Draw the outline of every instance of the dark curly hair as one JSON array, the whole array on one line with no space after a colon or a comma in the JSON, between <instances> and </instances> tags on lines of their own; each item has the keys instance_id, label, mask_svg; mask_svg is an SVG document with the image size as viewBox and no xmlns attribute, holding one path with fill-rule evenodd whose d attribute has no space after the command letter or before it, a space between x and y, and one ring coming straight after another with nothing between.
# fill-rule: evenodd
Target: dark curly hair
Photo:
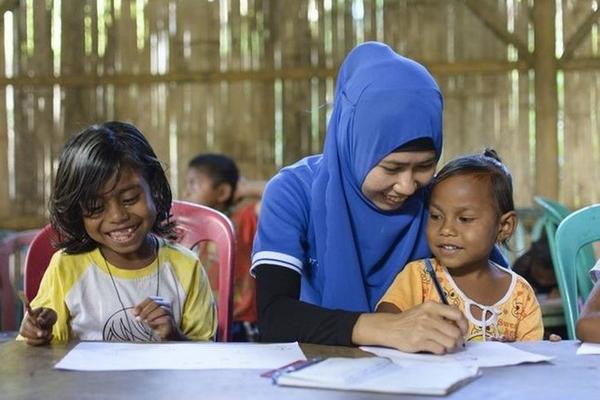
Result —
<instances>
[{"instance_id":1,"label":"dark curly hair","mask_svg":"<svg viewBox=\"0 0 600 400\"><path fill-rule=\"evenodd\" d=\"M171 220L172 193L161 163L145 137L135 126L124 122L112 121L91 126L71 138L66 144L61 155L53 190L49 205L50 221L53 227L58 233L58 240L55 246L71 254L83 253L95 249L98 245L86 232L83 221L85 210L93 210L99 194L107 182L114 177L118 178L124 169L130 168L141 174L148 182L154 204L156 208L157 216L151 231L164 237L174 237L174 224Z\"/></svg>"},{"instance_id":2,"label":"dark curly hair","mask_svg":"<svg viewBox=\"0 0 600 400\"><path fill-rule=\"evenodd\" d=\"M430 187L431 191L439 183L453 176L470 175L475 175L489 182L490 194L495 200L499 216L515 210L513 196L512 176L499 157L496 151L487 147L482 154L474 154L459 157L449 162L434 176ZM502 243L507 246L506 242Z\"/></svg>"}]
</instances>

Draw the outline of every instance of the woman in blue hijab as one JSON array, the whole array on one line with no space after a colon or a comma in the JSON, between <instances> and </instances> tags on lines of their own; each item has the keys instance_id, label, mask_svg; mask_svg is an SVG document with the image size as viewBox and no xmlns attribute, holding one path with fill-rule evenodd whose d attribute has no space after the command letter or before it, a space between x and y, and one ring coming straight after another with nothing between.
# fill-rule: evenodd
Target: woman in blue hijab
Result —
<instances>
[{"instance_id":1,"label":"woman in blue hijab","mask_svg":"<svg viewBox=\"0 0 600 400\"><path fill-rule=\"evenodd\" d=\"M309 157L281 170L268 184L263 199L259 224L254 245L252 271L256 276L260 334L263 341L296 341L338 345L365 344L390 346L406 351L448 352L462 343L462 334L467 326L465 318L456 308L436 303L423 304L401 314L372 314L376 304L398 273L407 263L430 255L425 239L427 185L433 176L442 148L442 116L443 100L436 82L423 66L399 55L383 43L368 42L358 46L349 53L339 72L333 109L322 154Z\"/></svg>"}]
</instances>

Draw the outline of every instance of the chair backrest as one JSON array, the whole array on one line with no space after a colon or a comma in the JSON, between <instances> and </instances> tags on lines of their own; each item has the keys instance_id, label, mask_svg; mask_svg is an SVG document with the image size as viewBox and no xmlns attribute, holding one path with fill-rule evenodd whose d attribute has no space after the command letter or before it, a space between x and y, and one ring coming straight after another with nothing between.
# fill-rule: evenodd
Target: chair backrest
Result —
<instances>
[{"instance_id":1,"label":"chair backrest","mask_svg":"<svg viewBox=\"0 0 600 400\"><path fill-rule=\"evenodd\" d=\"M11 255L20 256L21 252L29 245L39 230L34 229L20 232L12 233L5 237L0 243L0 303L2 307L1 321L0 330L14 331L17 327L15 293L10 271L11 259ZM16 259L17 266L20 274L20 264L18 259Z\"/></svg>"},{"instance_id":2,"label":"chair backrest","mask_svg":"<svg viewBox=\"0 0 600 400\"><path fill-rule=\"evenodd\" d=\"M544 230L547 236L552 261L556 272L557 265L556 240L555 242L556 231L559 224L572 212L567 207L553 200L539 196L535 196L534 201L543 209L543 215L542 217Z\"/></svg>"},{"instance_id":3,"label":"chair backrest","mask_svg":"<svg viewBox=\"0 0 600 400\"><path fill-rule=\"evenodd\" d=\"M571 213L571 210L562 204L558 202L545 197L539 196L535 196L534 199L537 204L542 208L545 214L550 219L557 223L557 225L568 215Z\"/></svg>"},{"instance_id":4,"label":"chair backrest","mask_svg":"<svg viewBox=\"0 0 600 400\"><path fill-rule=\"evenodd\" d=\"M580 255L580 250L591 249L590 244L596 241L600 241L600 204L596 204L574 212L564 219L559 226L556 233L556 240L558 263L557 279L563 296L563 302L566 306L565 315L567 326L567 332L570 339L575 339L575 324L579 315L578 302L578 293L584 301L589 295L593 286L588 272L594 263L593 253L584 257Z\"/></svg>"},{"instance_id":5,"label":"chair backrest","mask_svg":"<svg viewBox=\"0 0 600 400\"><path fill-rule=\"evenodd\" d=\"M217 248L219 259L219 277L217 307L217 317L218 321L217 340L222 341L229 341L231 337L233 274L235 262L235 237L233 225L225 215L211 208L192 203L175 200L172 205L172 210L178 236L177 241L186 247L193 249L201 242L210 241L214 242ZM55 250L52 245L56 238L56 232L48 224L33 240L29 249L25 264L25 294L31 301L37 293L42 276Z\"/></svg>"},{"instance_id":6,"label":"chair backrest","mask_svg":"<svg viewBox=\"0 0 600 400\"><path fill-rule=\"evenodd\" d=\"M172 212L176 220L180 243L189 248L200 248L196 246L201 242L208 241L214 242L217 248L219 260L219 277L217 307L218 321L217 340L225 342L231 340L231 327L233 308L232 304L236 238L231 221L223 214L213 209L193 203L182 201L173 201Z\"/></svg>"},{"instance_id":7,"label":"chair backrest","mask_svg":"<svg viewBox=\"0 0 600 400\"><path fill-rule=\"evenodd\" d=\"M556 243L556 231L559 225L571 212L567 207L553 200L539 196L535 196L534 201L543 209L543 214L540 219L543 225L543 229L546 235L548 241L548 245L555 275L558 282L559 291L562 299L564 299L563 291L565 290L563 285L560 284L559 277L559 268ZM567 304L563 301L563 311L566 316L568 305Z\"/></svg>"},{"instance_id":8,"label":"chair backrest","mask_svg":"<svg viewBox=\"0 0 600 400\"><path fill-rule=\"evenodd\" d=\"M29 301L33 300L38 291L40 283L44 273L48 266L51 258L56 250L53 246L53 243L56 242L57 235L51 225L46 225L33 239L30 245L26 256L24 270L24 292Z\"/></svg>"}]
</instances>

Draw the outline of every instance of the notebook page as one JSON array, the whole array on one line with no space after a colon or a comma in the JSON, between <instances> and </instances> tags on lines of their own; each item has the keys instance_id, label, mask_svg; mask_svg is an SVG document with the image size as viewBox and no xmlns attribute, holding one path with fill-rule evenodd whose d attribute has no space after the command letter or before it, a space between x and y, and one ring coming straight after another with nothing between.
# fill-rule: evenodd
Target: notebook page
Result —
<instances>
[{"instance_id":1,"label":"notebook page","mask_svg":"<svg viewBox=\"0 0 600 400\"><path fill-rule=\"evenodd\" d=\"M465 383L478 376L478 369L474 367L466 367L454 363L435 364L416 361L407 361L401 364L397 364L388 359L377 357L368 358L331 358L309 367L280 376L277 381L278 385L307 387L369 392L415 394L444 395Z\"/></svg>"},{"instance_id":2,"label":"notebook page","mask_svg":"<svg viewBox=\"0 0 600 400\"><path fill-rule=\"evenodd\" d=\"M417 353L407 353L397 350L388 348L369 346L361 346L362 350L369 352L382 357L387 357L395 361L402 361L411 360L427 362L455 362L466 366L489 367L493 367L515 365L523 363L534 363L552 360L553 357L542 355L521 350L502 342L489 342L468 342L465 348L454 353L440 355Z\"/></svg>"},{"instance_id":3,"label":"notebook page","mask_svg":"<svg viewBox=\"0 0 600 400\"><path fill-rule=\"evenodd\" d=\"M600 354L600 344L596 343L582 343L577 350L576 354L579 355Z\"/></svg>"}]
</instances>

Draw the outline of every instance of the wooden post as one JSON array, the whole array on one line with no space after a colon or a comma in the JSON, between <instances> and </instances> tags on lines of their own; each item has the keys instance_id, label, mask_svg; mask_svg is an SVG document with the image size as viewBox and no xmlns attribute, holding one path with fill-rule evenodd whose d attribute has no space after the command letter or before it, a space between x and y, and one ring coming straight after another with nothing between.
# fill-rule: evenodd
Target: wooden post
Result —
<instances>
[{"instance_id":1,"label":"wooden post","mask_svg":"<svg viewBox=\"0 0 600 400\"><path fill-rule=\"evenodd\" d=\"M9 195L9 179L8 144L8 124L7 115L6 92L6 86L0 86L0 122L0 149L4 149L0 153L0 210L8 210L11 206L11 201ZM0 40L0 70L4 74L6 62L5 57L5 53L4 40ZM6 29L3 18L0 26L0 38L4 38ZM7 10L3 1L0 5L0 17L2 17ZM9 212L4 212L0 214L4 218Z\"/></svg>"},{"instance_id":2,"label":"wooden post","mask_svg":"<svg viewBox=\"0 0 600 400\"><path fill-rule=\"evenodd\" d=\"M84 42L84 2L61 2L61 60L60 75L65 76L83 74L89 62L85 55ZM62 143L69 137L75 134L92 122L91 111L90 93L93 93L95 88L91 90L83 88L63 88L62 92L63 98L61 106L63 136Z\"/></svg>"},{"instance_id":3,"label":"wooden post","mask_svg":"<svg viewBox=\"0 0 600 400\"><path fill-rule=\"evenodd\" d=\"M535 0L533 10L533 16L535 36L534 66L535 70L535 95L536 125L535 193L558 200L559 169L558 164L557 113L558 109L557 74L557 63L555 55L555 0Z\"/></svg>"}]
</instances>

